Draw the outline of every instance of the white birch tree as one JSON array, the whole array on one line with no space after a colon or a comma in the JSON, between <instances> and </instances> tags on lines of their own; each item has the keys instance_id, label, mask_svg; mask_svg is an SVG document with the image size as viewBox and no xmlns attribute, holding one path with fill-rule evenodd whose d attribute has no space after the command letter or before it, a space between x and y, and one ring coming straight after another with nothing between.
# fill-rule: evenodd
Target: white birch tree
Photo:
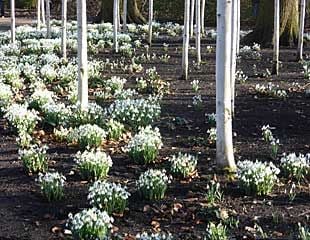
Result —
<instances>
[{"instance_id":1,"label":"white birch tree","mask_svg":"<svg viewBox=\"0 0 310 240\"><path fill-rule=\"evenodd\" d=\"M118 0L114 0L113 13L113 48L116 53L118 53L119 44L118 43L118 7L119 3Z\"/></svg>"},{"instance_id":2,"label":"white birch tree","mask_svg":"<svg viewBox=\"0 0 310 240\"><path fill-rule=\"evenodd\" d=\"M197 59L197 63L199 67L201 63L201 8L201 3L200 1L202 0L196 0L196 43Z\"/></svg>"},{"instance_id":3,"label":"white birch tree","mask_svg":"<svg viewBox=\"0 0 310 240\"><path fill-rule=\"evenodd\" d=\"M45 8L45 0L41 0L41 8L42 20L42 24L45 25L46 23Z\"/></svg>"},{"instance_id":4,"label":"white birch tree","mask_svg":"<svg viewBox=\"0 0 310 240\"><path fill-rule=\"evenodd\" d=\"M67 0L62 0L62 31L61 44L62 54L64 59L67 59Z\"/></svg>"},{"instance_id":5,"label":"white birch tree","mask_svg":"<svg viewBox=\"0 0 310 240\"><path fill-rule=\"evenodd\" d=\"M298 45L297 54L297 59L298 61L303 60L303 54L304 36L305 21L306 5L306 0L300 0L300 12L299 29Z\"/></svg>"},{"instance_id":6,"label":"white birch tree","mask_svg":"<svg viewBox=\"0 0 310 240\"><path fill-rule=\"evenodd\" d=\"M46 0L46 16L47 32L47 38L51 38L51 19L50 4L50 0Z\"/></svg>"},{"instance_id":7,"label":"white birch tree","mask_svg":"<svg viewBox=\"0 0 310 240\"><path fill-rule=\"evenodd\" d=\"M236 53L238 57L240 50L240 32L241 28L240 19L241 19L240 14L240 0L237 0L237 40L236 45L237 43L236 49Z\"/></svg>"},{"instance_id":8,"label":"white birch tree","mask_svg":"<svg viewBox=\"0 0 310 240\"><path fill-rule=\"evenodd\" d=\"M201 5L201 33L204 37L205 33L205 5L206 1L205 3L206 0L202 0Z\"/></svg>"},{"instance_id":9,"label":"white birch tree","mask_svg":"<svg viewBox=\"0 0 310 240\"><path fill-rule=\"evenodd\" d=\"M128 5L127 1L128 0L123 0L123 32L127 32L127 3Z\"/></svg>"},{"instance_id":10,"label":"white birch tree","mask_svg":"<svg viewBox=\"0 0 310 240\"><path fill-rule=\"evenodd\" d=\"M86 0L77 0L77 11L78 33L78 99L80 106L81 110L86 110L88 107L88 70L87 47L87 25L86 4Z\"/></svg>"},{"instance_id":11,"label":"white birch tree","mask_svg":"<svg viewBox=\"0 0 310 240\"><path fill-rule=\"evenodd\" d=\"M217 36L216 59L216 126L217 130L216 153L217 165L221 168L228 168L232 170L236 170L236 165L234 159L233 147L232 130L231 96L231 69L231 34L232 28L231 24L232 16L232 5L231 0L217 0Z\"/></svg>"},{"instance_id":12,"label":"white birch tree","mask_svg":"<svg viewBox=\"0 0 310 240\"><path fill-rule=\"evenodd\" d=\"M40 30L41 26L41 0L37 0L37 30Z\"/></svg>"},{"instance_id":13,"label":"white birch tree","mask_svg":"<svg viewBox=\"0 0 310 240\"><path fill-rule=\"evenodd\" d=\"M274 32L273 43L274 47L273 52L273 61L272 74L277 75L278 75L279 71L279 48L280 30L280 0L274 0Z\"/></svg>"},{"instance_id":14,"label":"white birch tree","mask_svg":"<svg viewBox=\"0 0 310 240\"><path fill-rule=\"evenodd\" d=\"M194 33L194 24L195 8L195 4L196 0L191 0L190 6L191 10L190 15L190 38L192 38Z\"/></svg>"},{"instance_id":15,"label":"white birch tree","mask_svg":"<svg viewBox=\"0 0 310 240\"><path fill-rule=\"evenodd\" d=\"M117 22L118 32L122 31L121 30L120 19L121 18L120 15L120 0L118 1L117 10Z\"/></svg>"},{"instance_id":16,"label":"white birch tree","mask_svg":"<svg viewBox=\"0 0 310 240\"><path fill-rule=\"evenodd\" d=\"M186 80L188 79L188 60L189 42L189 29L190 7L190 0L185 0L184 15L184 21L183 38L183 42L182 61L182 78Z\"/></svg>"},{"instance_id":17,"label":"white birch tree","mask_svg":"<svg viewBox=\"0 0 310 240\"><path fill-rule=\"evenodd\" d=\"M15 14L15 0L10 0L11 8L11 41L14 45L16 39L15 28L16 23Z\"/></svg>"},{"instance_id":18,"label":"white birch tree","mask_svg":"<svg viewBox=\"0 0 310 240\"><path fill-rule=\"evenodd\" d=\"M148 36L148 40L150 47L152 44L152 38L153 32L152 28L153 24L153 0L149 0L149 23Z\"/></svg>"},{"instance_id":19,"label":"white birch tree","mask_svg":"<svg viewBox=\"0 0 310 240\"><path fill-rule=\"evenodd\" d=\"M238 0L232 0L232 28L231 35L232 33L231 40L231 104L232 114L234 117L235 97L235 86L236 66L237 47L238 21Z\"/></svg>"}]
</instances>

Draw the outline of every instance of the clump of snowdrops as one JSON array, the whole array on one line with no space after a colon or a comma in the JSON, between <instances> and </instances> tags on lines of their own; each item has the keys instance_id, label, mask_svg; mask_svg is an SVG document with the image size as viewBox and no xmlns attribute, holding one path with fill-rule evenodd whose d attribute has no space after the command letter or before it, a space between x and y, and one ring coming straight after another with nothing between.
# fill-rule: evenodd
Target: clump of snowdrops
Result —
<instances>
[{"instance_id":1,"label":"clump of snowdrops","mask_svg":"<svg viewBox=\"0 0 310 240\"><path fill-rule=\"evenodd\" d=\"M281 161L281 167L285 175L291 177L295 179L299 182L305 178L310 174L310 156L308 153L307 155L299 154L298 157L295 153L285 154L285 152L280 161Z\"/></svg>"},{"instance_id":2,"label":"clump of snowdrops","mask_svg":"<svg viewBox=\"0 0 310 240\"><path fill-rule=\"evenodd\" d=\"M46 151L48 149L46 145L41 147L37 145L33 145L26 149L20 149L19 152L19 158L23 163L24 167L28 173L33 173L42 172L46 171L48 167Z\"/></svg>"},{"instance_id":3,"label":"clump of snowdrops","mask_svg":"<svg viewBox=\"0 0 310 240\"><path fill-rule=\"evenodd\" d=\"M153 130L151 126L148 126L144 128L140 128L138 133L131 139L126 148L126 150L128 153L130 158L134 160L135 162L145 164L155 162L158 153L162 146L162 142L160 133L158 127Z\"/></svg>"},{"instance_id":4,"label":"clump of snowdrops","mask_svg":"<svg viewBox=\"0 0 310 240\"><path fill-rule=\"evenodd\" d=\"M77 167L83 179L92 180L100 180L106 178L108 174L110 168L112 167L113 163L111 158L108 154L104 152L99 149L95 150L94 149L92 150L86 150L82 153L78 152L75 157L75 161L77 165Z\"/></svg>"},{"instance_id":5,"label":"clump of snowdrops","mask_svg":"<svg viewBox=\"0 0 310 240\"><path fill-rule=\"evenodd\" d=\"M96 148L100 146L105 139L107 135L106 131L96 125L86 124L87 125L82 125L76 128L70 133L69 138L72 142L75 142L79 144L80 148L84 149L89 148Z\"/></svg>"},{"instance_id":6,"label":"clump of snowdrops","mask_svg":"<svg viewBox=\"0 0 310 240\"><path fill-rule=\"evenodd\" d=\"M16 129L17 133L32 133L40 119L37 112L33 110L28 110L28 105L26 104L22 104L24 105L14 103L7 108L6 113L4 116L8 121L13 128Z\"/></svg>"},{"instance_id":7,"label":"clump of snowdrops","mask_svg":"<svg viewBox=\"0 0 310 240\"><path fill-rule=\"evenodd\" d=\"M85 209L78 213L74 215L70 213L68 217L67 227L71 230L74 239L84 240L103 240L108 237L110 233L110 229L112 228L113 218L109 216L107 212L100 210L96 208L92 208L88 209Z\"/></svg>"},{"instance_id":8,"label":"clump of snowdrops","mask_svg":"<svg viewBox=\"0 0 310 240\"><path fill-rule=\"evenodd\" d=\"M108 212L108 214L116 213L119 214L123 214L127 205L127 201L130 194L127 190L126 187L124 187L119 184L111 183L104 181L97 181L89 188L88 200L89 200L91 205L100 209Z\"/></svg>"},{"instance_id":9,"label":"clump of snowdrops","mask_svg":"<svg viewBox=\"0 0 310 240\"><path fill-rule=\"evenodd\" d=\"M116 100L109 108L109 112L111 115L111 117L120 122L129 126L134 129L138 129L139 126L144 127L151 124L159 117L161 110L160 105L157 98L151 97L147 99L134 99Z\"/></svg>"},{"instance_id":10,"label":"clump of snowdrops","mask_svg":"<svg viewBox=\"0 0 310 240\"><path fill-rule=\"evenodd\" d=\"M49 202L61 200L64 196L64 186L66 179L63 175L57 172L48 172L44 174L40 173L39 174L38 178L36 180L40 186L43 195Z\"/></svg>"},{"instance_id":11,"label":"clump of snowdrops","mask_svg":"<svg viewBox=\"0 0 310 240\"><path fill-rule=\"evenodd\" d=\"M220 223L217 225L211 222L212 223L209 223L206 231L206 235L204 239L205 240L226 240L228 239L228 235L226 226L221 223Z\"/></svg>"},{"instance_id":12,"label":"clump of snowdrops","mask_svg":"<svg viewBox=\"0 0 310 240\"><path fill-rule=\"evenodd\" d=\"M148 200L159 200L164 198L166 190L167 190L167 184L170 183L170 178L166 175L166 171L164 170L150 169L145 172L141 174L137 182L137 186L140 194L144 198Z\"/></svg>"},{"instance_id":13,"label":"clump of snowdrops","mask_svg":"<svg viewBox=\"0 0 310 240\"><path fill-rule=\"evenodd\" d=\"M169 159L170 163L170 169L173 174L184 178L189 177L196 171L197 161L197 157L190 154L184 153L179 152L178 154L173 156Z\"/></svg>"},{"instance_id":14,"label":"clump of snowdrops","mask_svg":"<svg viewBox=\"0 0 310 240\"><path fill-rule=\"evenodd\" d=\"M256 160L255 162L246 160L244 161L239 161L237 164L237 176L240 183L241 188L243 188L247 193L261 195L268 195L272 190L274 186L278 179L277 175L281 172L272 162L266 163L261 162Z\"/></svg>"}]
</instances>

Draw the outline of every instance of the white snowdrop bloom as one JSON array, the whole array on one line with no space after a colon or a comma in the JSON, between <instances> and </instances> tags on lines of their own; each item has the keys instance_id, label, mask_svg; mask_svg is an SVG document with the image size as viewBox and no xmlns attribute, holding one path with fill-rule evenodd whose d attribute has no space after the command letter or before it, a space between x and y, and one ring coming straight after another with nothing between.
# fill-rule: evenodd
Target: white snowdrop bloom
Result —
<instances>
[{"instance_id":1,"label":"white snowdrop bloom","mask_svg":"<svg viewBox=\"0 0 310 240\"><path fill-rule=\"evenodd\" d=\"M265 195L271 192L272 189L277 180L277 176L281 171L271 162L267 163L263 163L259 161L251 162L253 161L244 160L246 161L239 161L237 164L237 175L239 180L241 184L247 191L255 193L259 195Z\"/></svg>"},{"instance_id":2,"label":"white snowdrop bloom","mask_svg":"<svg viewBox=\"0 0 310 240\"><path fill-rule=\"evenodd\" d=\"M283 169L286 175L290 175L295 178L299 181L310 173L310 154L302 155L304 154L299 154L298 156L294 153L286 154L284 153L282 158L280 160L282 169Z\"/></svg>"},{"instance_id":3,"label":"white snowdrop bloom","mask_svg":"<svg viewBox=\"0 0 310 240\"><path fill-rule=\"evenodd\" d=\"M170 164L170 168L173 173L177 175L181 175L183 177L187 177L191 174L196 170L197 162L197 157L194 156L186 153L185 154L180 152L176 155L172 156L169 160Z\"/></svg>"},{"instance_id":4,"label":"white snowdrop bloom","mask_svg":"<svg viewBox=\"0 0 310 240\"><path fill-rule=\"evenodd\" d=\"M10 123L12 126L16 128L18 132L32 132L40 118L35 110L28 110L28 105L26 104L22 105L14 103L14 104L10 105L6 110L6 114L4 116Z\"/></svg>"},{"instance_id":5,"label":"white snowdrop bloom","mask_svg":"<svg viewBox=\"0 0 310 240\"><path fill-rule=\"evenodd\" d=\"M124 211L126 206L127 200L131 193L127 192L127 191L126 187L123 187L119 184L111 183L104 181L96 181L89 189L88 199L90 202L90 204L101 209L106 211L110 214L114 212L121 213Z\"/></svg>"},{"instance_id":6,"label":"white snowdrop bloom","mask_svg":"<svg viewBox=\"0 0 310 240\"><path fill-rule=\"evenodd\" d=\"M113 218L109 216L107 212L98 210L97 208L92 208L90 209L85 209L78 213L74 215L70 213L68 216L69 217L67 225L70 229L74 237L78 237L80 239L104 239L108 234L109 229L112 228L112 224L114 220Z\"/></svg>"}]
</instances>

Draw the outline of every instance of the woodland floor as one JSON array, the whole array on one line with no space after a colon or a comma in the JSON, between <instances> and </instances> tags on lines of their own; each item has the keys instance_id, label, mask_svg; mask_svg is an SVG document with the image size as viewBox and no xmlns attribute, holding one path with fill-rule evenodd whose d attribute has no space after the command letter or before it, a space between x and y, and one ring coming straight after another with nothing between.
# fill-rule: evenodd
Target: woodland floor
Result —
<instances>
[{"instance_id":1,"label":"woodland floor","mask_svg":"<svg viewBox=\"0 0 310 240\"><path fill-rule=\"evenodd\" d=\"M115 225L119 233L126 233L133 235L144 230L156 230L169 231L177 236L177 239L200 239L209 221L217 219L213 211L207 210L205 196L208 181L215 177L214 165L215 148L207 144L207 131L210 127L206 122L205 113L215 112L215 53L205 52L207 42L203 42L203 65L199 71L191 67L188 81L179 80L181 69L181 43L170 43L168 54L172 57L167 64L157 62L144 64L144 68L156 66L158 72L163 78L171 83L171 94L165 96L162 102L162 112L160 121L156 123L163 136L164 147L160 152L161 163L152 167L166 167L165 159L179 150L199 155L198 176L189 181L172 180L165 199L157 202L142 201L135 193L135 182L139 176L147 167L135 165L121 152L119 147L112 143L105 149L111 154L114 164L110 172L109 180L125 183L132 194L128 208L123 217L115 217ZM282 65L279 77L261 78L253 75L252 67L255 63L260 73L271 66L272 51L264 48L262 60L241 60L238 64L238 69L242 69L249 77L245 84L237 83L236 113L233 123L235 156L236 160L255 160L270 161L268 145L261 140L261 127L266 124L275 127L274 134L281 141L280 153L287 152L310 153L310 99L306 97L303 89L293 89L292 83L297 82L303 87L309 82L303 77L301 64L295 62L295 49L281 49L281 57ZM77 152L77 148L53 141L48 134L41 140L49 145L50 168L59 170L67 176L66 199L56 204L49 204L42 198L34 176L27 176L17 154L15 137L2 118L0 125L0 240L27 239L64 239L63 230L69 212L76 212L87 206L87 193L89 184L81 181L77 173L73 171L73 155ZM224 191L224 201L218 205L240 221L238 228L231 231L235 239L255 239L250 231L256 222L273 239L296 239L295 235L298 221L309 226L310 206L310 185L304 182L298 189L296 198L291 204L284 192L288 185L283 178L275 188L272 194L266 198L260 197L246 196L238 187L237 183L218 174L217 178L220 182ZM286 100L257 96L254 91L255 84L273 82L289 92ZM193 93L190 82L197 78L201 83L201 93L203 97L204 105L202 110L191 108ZM151 49L158 54L164 54L161 41ZM137 75L121 75L133 83ZM99 58L115 58L108 52ZM190 62L195 60L192 52Z\"/></svg>"}]
</instances>

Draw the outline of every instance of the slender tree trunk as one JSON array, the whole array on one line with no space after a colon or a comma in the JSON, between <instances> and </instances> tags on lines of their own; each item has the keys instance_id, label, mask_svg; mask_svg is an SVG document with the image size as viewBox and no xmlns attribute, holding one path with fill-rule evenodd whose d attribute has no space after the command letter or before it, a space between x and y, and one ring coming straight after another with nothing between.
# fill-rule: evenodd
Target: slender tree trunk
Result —
<instances>
[{"instance_id":1,"label":"slender tree trunk","mask_svg":"<svg viewBox=\"0 0 310 240\"><path fill-rule=\"evenodd\" d=\"M117 54L118 52L118 27L117 29L118 23L118 12L117 14L118 7L117 7L119 3L118 0L114 0L113 17L113 38L114 50Z\"/></svg>"},{"instance_id":2,"label":"slender tree trunk","mask_svg":"<svg viewBox=\"0 0 310 240\"><path fill-rule=\"evenodd\" d=\"M273 63L272 74L278 75L279 69L279 52L280 34L280 0L274 0L274 39L273 37L274 44Z\"/></svg>"},{"instance_id":3,"label":"slender tree trunk","mask_svg":"<svg viewBox=\"0 0 310 240\"><path fill-rule=\"evenodd\" d=\"M191 7L190 20L190 36L192 39L194 32L194 24L195 8L195 4L196 0L191 0L191 5L190 3Z\"/></svg>"},{"instance_id":4,"label":"slender tree trunk","mask_svg":"<svg viewBox=\"0 0 310 240\"><path fill-rule=\"evenodd\" d=\"M201 63L201 14L200 16L201 11L200 6L201 8L200 2L202 0L196 0L196 43L197 59L197 63L199 67Z\"/></svg>"},{"instance_id":5,"label":"slender tree trunk","mask_svg":"<svg viewBox=\"0 0 310 240\"><path fill-rule=\"evenodd\" d=\"M216 155L218 168L228 168L232 170L236 170L233 151L232 128L231 99L231 69L231 35L232 27L231 23L232 17L231 15L232 11L232 7L231 0L217 0L217 36L216 59L216 115L217 139L216 141L217 151Z\"/></svg>"},{"instance_id":6,"label":"slender tree trunk","mask_svg":"<svg viewBox=\"0 0 310 240\"><path fill-rule=\"evenodd\" d=\"M47 38L51 38L51 23L50 19L51 21L50 8L50 0L46 0L46 15L47 31Z\"/></svg>"},{"instance_id":7,"label":"slender tree trunk","mask_svg":"<svg viewBox=\"0 0 310 240\"><path fill-rule=\"evenodd\" d=\"M234 116L235 100L235 86L236 66L237 46L238 22L238 0L232 0L232 29L231 34L232 32L231 47L231 102L232 116Z\"/></svg>"},{"instance_id":8,"label":"slender tree trunk","mask_svg":"<svg viewBox=\"0 0 310 240\"><path fill-rule=\"evenodd\" d=\"M117 11L117 24L118 32L122 31L121 30L120 19L120 0L118 0Z\"/></svg>"},{"instance_id":9,"label":"slender tree trunk","mask_svg":"<svg viewBox=\"0 0 310 240\"><path fill-rule=\"evenodd\" d=\"M11 41L14 45L16 39L15 28L15 24L16 26L15 21L16 23L15 14L15 0L10 0L11 8Z\"/></svg>"},{"instance_id":10,"label":"slender tree trunk","mask_svg":"<svg viewBox=\"0 0 310 240\"><path fill-rule=\"evenodd\" d=\"M300 13L299 30L298 44L297 55L297 61L303 60L303 53L304 35L305 20L306 4L306 0L301 0L300 3Z\"/></svg>"},{"instance_id":11,"label":"slender tree trunk","mask_svg":"<svg viewBox=\"0 0 310 240\"><path fill-rule=\"evenodd\" d=\"M78 102L79 100L81 110L86 110L88 107L88 73L87 40L87 27L86 4L86 0L77 0L77 11L78 33Z\"/></svg>"},{"instance_id":12,"label":"slender tree trunk","mask_svg":"<svg viewBox=\"0 0 310 240\"><path fill-rule=\"evenodd\" d=\"M62 35L61 42L62 54L64 59L67 59L67 0L62 0Z\"/></svg>"},{"instance_id":13,"label":"slender tree trunk","mask_svg":"<svg viewBox=\"0 0 310 240\"><path fill-rule=\"evenodd\" d=\"M123 0L123 31L126 32L127 32L127 0Z\"/></svg>"},{"instance_id":14,"label":"slender tree trunk","mask_svg":"<svg viewBox=\"0 0 310 240\"><path fill-rule=\"evenodd\" d=\"M41 0L37 0L37 30L40 30L41 26Z\"/></svg>"},{"instance_id":15,"label":"slender tree trunk","mask_svg":"<svg viewBox=\"0 0 310 240\"><path fill-rule=\"evenodd\" d=\"M41 0L41 6L42 12L41 10L42 16L42 24L45 25L46 23L45 8L45 0Z\"/></svg>"},{"instance_id":16,"label":"slender tree trunk","mask_svg":"<svg viewBox=\"0 0 310 240\"><path fill-rule=\"evenodd\" d=\"M152 38L153 30L152 32L153 16L153 0L149 0L149 27L148 40L150 47L152 44Z\"/></svg>"},{"instance_id":17,"label":"slender tree trunk","mask_svg":"<svg viewBox=\"0 0 310 240\"><path fill-rule=\"evenodd\" d=\"M202 0L201 5L201 33L204 37L205 33L205 1L207 0Z\"/></svg>"},{"instance_id":18,"label":"slender tree trunk","mask_svg":"<svg viewBox=\"0 0 310 240\"><path fill-rule=\"evenodd\" d=\"M190 7L190 0L185 0L184 13L184 20L183 39L183 44L182 63L182 78L186 80L188 80L188 58L189 40L189 29Z\"/></svg>"},{"instance_id":19,"label":"slender tree trunk","mask_svg":"<svg viewBox=\"0 0 310 240\"><path fill-rule=\"evenodd\" d=\"M241 28L240 23L240 0L237 0L237 33L236 52L237 56L239 55L240 49L240 32Z\"/></svg>"}]
</instances>

